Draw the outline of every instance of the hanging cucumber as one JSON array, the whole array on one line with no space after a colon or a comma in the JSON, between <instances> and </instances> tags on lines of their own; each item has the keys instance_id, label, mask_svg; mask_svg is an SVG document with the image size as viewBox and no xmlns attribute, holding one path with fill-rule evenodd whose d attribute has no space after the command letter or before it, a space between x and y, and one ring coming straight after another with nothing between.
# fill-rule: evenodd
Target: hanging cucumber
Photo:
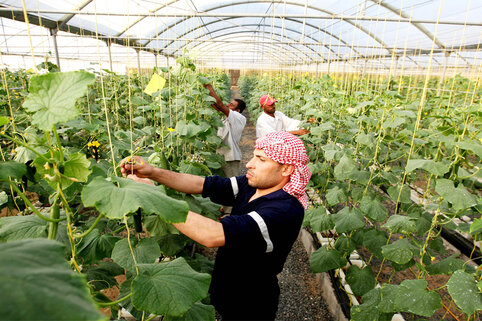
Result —
<instances>
[{"instance_id":1,"label":"hanging cucumber","mask_svg":"<svg viewBox=\"0 0 482 321\"><path fill-rule=\"evenodd\" d=\"M142 219L141 210L142 209L138 208L136 213L134 215L134 223L136 232L138 233L142 232Z\"/></svg>"},{"instance_id":2,"label":"hanging cucumber","mask_svg":"<svg viewBox=\"0 0 482 321\"><path fill-rule=\"evenodd\" d=\"M160 166L162 169L166 169L169 170L169 163L163 150L159 152L160 162Z\"/></svg>"}]
</instances>

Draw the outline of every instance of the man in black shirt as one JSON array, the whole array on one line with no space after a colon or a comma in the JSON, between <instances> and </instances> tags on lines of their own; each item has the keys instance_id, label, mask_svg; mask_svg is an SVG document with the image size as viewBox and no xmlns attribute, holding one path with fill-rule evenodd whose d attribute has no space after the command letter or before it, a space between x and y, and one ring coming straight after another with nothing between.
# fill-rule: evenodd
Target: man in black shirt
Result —
<instances>
[{"instance_id":1,"label":"man in black shirt","mask_svg":"<svg viewBox=\"0 0 482 321\"><path fill-rule=\"evenodd\" d=\"M222 205L233 206L232 213L218 222L190 211L185 222L173 224L179 231L202 245L209 247L219 247L216 258L210 289L211 301L224 320L275 320L279 297L277 274L281 272L289 252L300 230L307 202L305 188L312 174L307 166L308 158L303 142L294 135L284 132L273 132L257 140L253 157L246 165L248 171L245 176L226 178L217 176L203 177L169 171L154 167L137 157L135 164L122 161L121 168L122 174L133 173L127 177L142 181L146 178L153 180L179 191L191 194L201 194Z\"/></svg>"}]
</instances>

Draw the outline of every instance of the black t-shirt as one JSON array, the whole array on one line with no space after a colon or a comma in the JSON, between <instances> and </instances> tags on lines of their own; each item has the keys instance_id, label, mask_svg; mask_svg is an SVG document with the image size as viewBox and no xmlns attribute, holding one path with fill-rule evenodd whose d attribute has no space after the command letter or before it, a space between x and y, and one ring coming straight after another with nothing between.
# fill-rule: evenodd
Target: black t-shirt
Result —
<instances>
[{"instance_id":1,"label":"black t-shirt","mask_svg":"<svg viewBox=\"0 0 482 321\"><path fill-rule=\"evenodd\" d=\"M225 314L240 316L240 313L248 313L252 307L256 312L256 305L260 309L276 313L279 293L279 288L276 275L281 272L289 252L299 233L304 215L304 209L298 200L281 189L248 202L257 189L249 186L247 178L243 176L224 178L217 176L211 176L206 178L203 189L203 196L208 197L214 202L233 207L231 215L221 219L225 235L225 245L219 248L217 253L210 290L212 303L223 316L223 311L229 311Z\"/></svg>"}]
</instances>

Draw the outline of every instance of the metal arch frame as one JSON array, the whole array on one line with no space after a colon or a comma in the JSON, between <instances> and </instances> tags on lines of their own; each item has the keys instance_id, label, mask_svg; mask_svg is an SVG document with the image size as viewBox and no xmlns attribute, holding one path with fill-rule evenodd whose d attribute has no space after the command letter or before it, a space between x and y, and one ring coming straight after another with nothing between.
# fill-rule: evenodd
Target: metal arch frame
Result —
<instances>
[{"instance_id":1,"label":"metal arch frame","mask_svg":"<svg viewBox=\"0 0 482 321\"><path fill-rule=\"evenodd\" d=\"M271 58L277 62L277 63L282 64L286 64L286 60L288 59L275 51L270 51L272 52L268 52L267 55L270 59ZM262 44L261 46L267 46L263 44ZM222 47L217 47L220 48L224 48ZM287 58L290 59L290 57ZM256 58L255 56L254 58Z\"/></svg>"},{"instance_id":2,"label":"metal arch frame","mask_svg":"<svg viewBox=\"0 0 482 321\"><path fill-rule=\"evenodd\" d=\"M219 35L216 37L214 38L216 38L229 35L233 35L243 33L247 33L251 35L252 35L252 32L242 31L238 31L240 32L233 32L225 34ZM297 48L293 48L297 51L305 56L312 61L313 61L313 58L308 55L308 54ZM179 48L175 49L172 54L172 55L181 49L182 49L187 45L184 45ZM259 31L256 33L267 34L269 35L273 33ZM281 48L285 48L278 44L276 42L271 44L271 45L275 45L280 47ZM215 31L213 31L210 33L217 32L221 31L223 30L219 29ZM316 53L316 51L310 48L310 49ZM279 34L275 34L278 36L279 36ZM294 52L293 55L295 55L296 56Z\"/></svg>"},{"instance_id":3,"label":"metal arch frame","mask_svg":"<svg viewBox=\"0 0 482 321\"><path fill-rule=\"evenodd\" d=\"M425 35L437 45L439 49L446 49L446 46L434 35L426 28L420 23L415 22L411 22L412 25ZM411 17L401 9L399 9L387 3L386 3L382 0L369 0L380 6L385 8L390 11L404 18L410 19ZM456 52L457 55L468 64L468 62L466 59ZM439 62L435 60L436 62L440 64Z\"/></svg>"},{"instance_id":4,"label":"metal arch frame","mask_svg":"<svg viewBox=\"0 0 482 321\"><path fill-rule=\"evenodd\" d=\"M318 31L321 31L330 36L334 38L341 43L349 47L348 43L336 36L327 31L317 28L313 25L308 23L305 25L307 25ZM186 36L190 33L202 28L204 26L199 26L190 30L179 36L180 37ZM337 54L335 51L325 44L317 43L316 45L320 45L326 48L332 52L336 55ZM302 23L296 19L290 18L284 18L287 20L292 21L298 23ZM246 24L244 25L237 25L236 27L256 26L253 24ZM234 19L238 19L238 17L229 17L222 20L223 21ZM284 28L284 29L301 34L301 32L296 31L290 28ZM207 25L220 22L218 20L214 20L206 24ZM312 37L305 34L304 36L308 37L308 38L314 40L312 41L319 42ZM350 49L359 54L361 53L356 50L352 48ZM172 44L175 41L172 41L166 45L166 47ZM283 28L280 26L276 25L275 28ZM256 25L260 27L260 24ZM263 25L266 26L268 25Z\"/></svg>"},{"instance_id":5,"label":"metal arch frame","mask_svg":"<svg viewBox=\"0 0 482 321\"><path fill-rule=\"evenodd\" d=\"M266 53L268 54L266 55L274 57L274 59L278 61L278 62L285 63L285 61L286 59L279 53L275 51L271 51ZM261 44L259 45L265 47L269 48L267 44ZM212 46L215 44L206 44L206 46ZM228 44L225 44L221 46L225 46ZM290 59L294 59L292 58L287 58ZM292 53L291 53L292 55L294 54ZM222 47L217 47L220 48ZM204 47L203 49L205 49Z\"/></svg>"},{"instance_id":6,"label":"metal arch frame","mask_svg":"<svg viewBox=\"0 0 482 321\"><path fill-rule=\"evenodd\" d=\"M362 26L354 22L350 19L342 19L339 21L345 21L351 24L358 29L365 33L372 38L381 45L386 50L390 53L394 54L394 52L379 38L368 30ZM267 3L271 4L276 3L271 0L254 0L250 1L241 1L222 5L213 7L203 11L208 12L214 10L232 6L253 3ZM169 26L152 37L151 38L153 39L172 27L191 18L192 17L185 17L169 25ZM306 6L307 8L328 14L334 16L335 14L330 11L322 9L317 7L311 6ZM278 4L287 4L300 7L301 5L304 9L305 6L301 4L289 1L285 1L281 2L275 2ZM143 44L145 47L149 42L149 41ZM274 14L272 18L277 18ZM302 23L301 22L294 20L296 22ZM319 30L317 27L315 30Z\"/></svg>"},{"instance_id":7,"label":"metal arch frame","mask_svg":"<svg viewBox=\"0 0 482 321\"><path fill-rule=\"evenodd\" d=\"M226 28L218 29L211 31L204 35L210 35L216 32L222 31L223 30L242 27L253 26L261 26L258 24L245 24L247 25L231 26ZM250 33L261 33L265 34L269 33L265 31L251 31L247 30L245 31L241 31L237 33L239 33L243 32ZM285 37L291 40L295 40L294 39L285 35L282 35L278 33L272 33L270 31L269 34L273 34L280 37ZM317 53L318 52L314 49L308 46L305 47L309 49L315 53L316 52L320 58L323 58L321 54L322 53ZM294 33L301 34L301 32L288 28L284 28L284 29ZM200 29L202 27L197 27L197 28L190 31L180 36L181 37L187 34L196 30ZM176 41L170 41L164 48L164 50L166 50L168 46L169 46ZM177 49L175 52L181 49L187 45L187 44ZM193 42L203 36L199 36L199 37L194 38ZM274 26L277 28L282 28L279 26ZM310 39L315 40L316 42L316 40L310 37ZM296 42L292 43L296 45ZM286 44L291 47L290 44ZM267 25L261 25L264 26L269 26ZM318 44L314 44L312 45L316 45ZM214 39L216 38L211 38Z\"/></svg>"}]
</instances>

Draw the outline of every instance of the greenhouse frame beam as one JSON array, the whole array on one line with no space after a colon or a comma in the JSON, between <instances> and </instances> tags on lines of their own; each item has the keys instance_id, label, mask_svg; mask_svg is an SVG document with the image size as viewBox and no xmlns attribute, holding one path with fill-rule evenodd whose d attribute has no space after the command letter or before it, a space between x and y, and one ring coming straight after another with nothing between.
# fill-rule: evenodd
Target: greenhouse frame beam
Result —
<instances>
[{"instance_id":1,"label":"greenhouse frame beam","mask_svg":"<svg viewBox=\"0 0 482 321\"><path fill-rule=\"evenodd\" d=\"M360 21L398 22L409 23L419 23L430 24L449 25L472 26L482 26L482 23L478 22L465 22L445 20L420 19L376 17L368 16L363 16L341 15L332 13L327 16L323 16L310 14L281 14L245 13L240 14L232 13L216 13L194 12L188 14L156 13L136 13L130 14L110 12L88 12L84 11L48 10L37 9L34 13L57 14L80 15L115 16L150 17L187 17L191 18L204 17L236 17L241 18L248 17L271 18L269 17L284 18L299 18L327 20ZM21 13L23 9L19 8L8 8L4 6L0 8L0 16L10 17L12 14L8 15L10 12ZM277 4L283 4L286 2L280 2ZM252 3L246 1L242 3ZM230 6L234 4L224 5L226 6ZM268 1L266 2L273 3L272 1ZM7 11L7 15L3 14ZM299 6L301 4L295 4Z\"/></svg>"},{"instance_id":2,"label":"greenhouse frame beam","mask_svg":"<svg viewBox=\"0 0 482 321\"><path fill-rule=\"evenodd\" d=\"M350 20L344 20L363 32L380 44L388 51L393 54L395 53L389 50L387 44L381 39L362 26ZM223 5L213 7L206 10L203 14L206 14L206 12L236 5L240 4L253 3L274 3L269 0L255 0L253 1L241 1ZM158 37L163 33L175 26L191 18L195 17L195 15L190 15L183 18L171 24L164 29L159 32L150 39L154 39ZM297 17L301 15L283 15L263 14L254 14L253 16L261 17L280 18L285 18L293 16ZM326 10L316 7L312 6L308 6L310 9L325 13L331 17L336 16L336 14ZM243 15L228 14L227 17L251 17L249 14ZM288 1L285 1L281 4L287 4L295 6L302 6L301 4ZM213 17L225 16L222 14L217 14ZM323 16L316 15L315 17L321 18ZM143 44L147 45L151 42L147 42ZM296 22L303 23L296 20L292 20ZM320 30L318 27L314 30Z\"/></svg>"},{"instance_id":3,"label":"greenhouse frame beam","mask_svg":"<svg viewBox=\"0 0 482 321\"><path fill-rule=\"evenodd\" d=\"M225 30L233 28L237 28L240 26L231 26L229 27L215 30L203 35L196 37L192 42L196 41L200 38L206 35L211 35L216 32ZM269 32L269 34L287 38L289 39L293 39L293 42L285 43L289 46L293 48L291 45L295 45L300 43L298 41L292 38L285 35L284 36L278 33L273 33ZM284 29L294 33L301 34L301 32L293 29L287 28L283 28L279 26L275 27ZM306 45L305 48L309 49L313 52L318 54L318 56L322 57L322 55L312 48ZM258 24L247 24L245 25L241 25L242 27L261 26ZM250 29L245 31L241 31L239 32L253 33ZM175 41L172 41L164 47L165 49ZM177 51L183 48L189 44L186 44L176 50ZM254 33L268 33L268 32L254 31ZM189 33L198 29L197 28L188 32ZM217 37L211 37L211 40L213 40ZM277 40L275 44L281 44ZM300 49L294 48L298 50L302 52ZM261 25L263 26L270 26L268 25ZM185 34L178 36L181 37ZM321 45L319 44L313 44L316 45ZM312 39L314 38L309 38Z\"/></svg>"},{"instance_id":4,"label":"greenhouse frame beam","mask_svg":"<svg viewBox=\"0 0 482 321\"><path fill-rule=\"evenodd\" d=\"M315 41L315 43L295 42L298 44L318 46L324 46L329 50L336 54L334 50L330 48L332 46L321 43L317 40L310 36L305 36ZM347 47L351 46L340 38L325 30L318 28L311 24L305 24L332 37L343 44ZM182 37L188 34L201 28L202 27L196 27L181 35L178 37ZM280 28L295 32L300 33L299 31L295 31L292 29L284 28L280 26L275 26L276 28ZM248 24L244 25L234 25L237 27L241 27L252 26L252 24ZM291 21L298 23L302 23L300 21L293 19L285 19ZM207 25L220 22L215 20L210 22L205 25ZM167 44L164 48L165 48L172 44L176 40L172 40L171 42ZM358 54L362 54L352 47L351 48L354 52ZM237 18L229 18L222 20L224 21L233 19ZM277 43L283 43L282 41ZM340 44L335 46L341 46ZM222 28L225 29L227 28ZM216 29L219 30L221 29Z\"/></svg>"},{"instance_id":5,"label":"greenhouse frame beam","mask_svg":"<svg viewBox=\"0 0 482 321\"><path fill-rule=\"evenodd\" d=\"M40 17L34 14L26 12L29 23L49 29L55 29L84 37L91 37L99 40L101 39L108 40L119 45L130 48L142 48L141 50L157 54L158 50L144 47L135 39L131 39L119 38L101 34L90 30L81 28L67 24L62 24L62 22L49 19L44 17ZM26 20L22 9L11 9L0 5L0 17L7 18L16 21L20 21L26 23Z\"/></svg>"},{"instance_id":6,"label":"greenhouse frame beam","mask_svg":"<svg viewBox=\"0 0 482 321\"><path fill-rule=\"evenodd\" d=\"M419 22L415 22L411 20L409 15L402 10L396 7L384 2L383 0L370 0L374 3L406 19L409 19L411 24L415 27L425 35L431 40L440 48L445 48L445 45L439 40L426 28Z\"/></svg>"},{"instance_id":7,"label":"greenhouse frame beam","mask_svg":"<svg viewBox=\"0 0 482 321\"><path fill-rule=\"evenodd\" d=\"M69 22L75 15L76 14L65 14L64 17L59 20L60 24L59 24L58 28L61 28ZM83 9L84 8L94 0L85 0L79 4L79 5L74 9L78 11Z\"/></svg>"},{"instance_id":8,"label":"greenhouse frame beam","mask_svg":"<svg viewBox=\"0 0 482 321\"><path fill-rule=\"evenodd\" d=\"M314 61L308 54L304 52L301 49L295 48L294 49L305 56L312 61ZM219 37L223 36L232 35L243 33L246 33L246 31L241 31L237 32L233 32L226 34L220 35ZM187 44L183 46L174 50L172 54L175 55L176 52L184 48ZM271 46L279 46L277 43L270 43ZM299 59L303 60L303 59L296 56L295 52L293 52L293 55ZM257 32L259 33L270 34L272 33L264 32ZM207 47L208 46L212 46L212 44L209 44L205 46ZM263 44L261 45L268 46L268 45L269 44ZM191 48L195 48L198 46L194 46ZM280 46L280 48L283 49L285 49L284 48Z\"/></svg>"}]
</instances>

